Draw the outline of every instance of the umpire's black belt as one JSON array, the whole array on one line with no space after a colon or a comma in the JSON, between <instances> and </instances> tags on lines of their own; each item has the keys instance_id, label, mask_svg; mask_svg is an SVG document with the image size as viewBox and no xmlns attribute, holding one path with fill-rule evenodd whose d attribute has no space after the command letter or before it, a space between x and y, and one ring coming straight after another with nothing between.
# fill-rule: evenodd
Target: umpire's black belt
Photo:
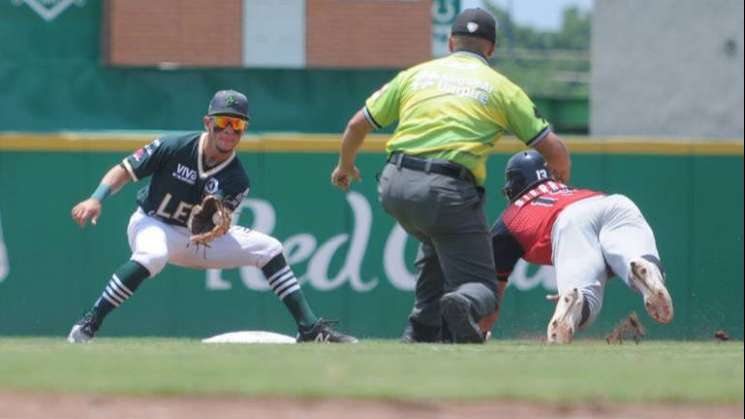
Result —
<instances>
[{"instance_id":1,"label":"umpire's black belt","mask_svg":"<svg viewBox=\"0 0 745 419\"><path fill-rule=\"evenodd\" d=\"M475 183L475 179L470 171L466 168L458 164L446 161L433 159L422 158L411 156L401 153L394 153L388 158L388 162L399 167L403 167L412 170L438 174Z\"/></svg>"}]
</instances>

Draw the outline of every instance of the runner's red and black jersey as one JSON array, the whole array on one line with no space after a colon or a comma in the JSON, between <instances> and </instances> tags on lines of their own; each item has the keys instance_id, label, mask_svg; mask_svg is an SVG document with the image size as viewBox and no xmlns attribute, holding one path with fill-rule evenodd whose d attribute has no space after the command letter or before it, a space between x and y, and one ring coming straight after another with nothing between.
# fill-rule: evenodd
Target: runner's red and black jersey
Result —
<instances>
[{"instance_id":1,"label":"runner's red and black jersey","mask_svg":"<svg viewBox=\"0 0 745 419\"><path fill-rule=\"evenodd\" d=\"M604 193L585 189L574 189L556 181L547 181L538 185L510 204L504 211L491 229L492 242L498 280L506 281L518 259L522 258L529 263L544 265L552 265L551 232L555 221L561 211L569 205L580 200L600 195Z\"/></svg>"}]
</instances>

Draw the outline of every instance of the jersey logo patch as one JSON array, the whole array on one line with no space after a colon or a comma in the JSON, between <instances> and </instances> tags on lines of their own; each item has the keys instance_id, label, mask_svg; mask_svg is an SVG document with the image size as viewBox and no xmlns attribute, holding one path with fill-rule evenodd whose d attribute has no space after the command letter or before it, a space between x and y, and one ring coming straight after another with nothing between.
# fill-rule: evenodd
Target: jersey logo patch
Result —
<instances>
[{"instance_id":1,"label":"jersey logo patch","mask_svg":"<svg viewBox=\"0 0 745 419\"><path fill-rule=\"evenodd\" d=\"M143 148L139 148L134 152L132 156L134 160L139 162L142 158L145 152Z\"/></svg>"},{"instance_id":2,"label":"jersey logo patch","mask_svg":"<svg viewBox=\"0 0 745 419\"><path fill-rule=\"evenodd\" d=\"M217 192L219 188L219 184L218 180L214 178L211 178L206 182L205 187L205 192L209 194L213 194Z\"/></svg>"},{"instance_id":3,"label":"jersey logo patch","mask_svg":"<svg viewBox=\"0 0 745 419\"><path fill-rule=\"evenodd\" d=\"M156 138L156 139L149 144L148 144L143 147L145 151L150 157L153 153L153 149L157 148L160 144L161 143L159 138Z\"/></svg>"},{"instance_id":4,"label":"jersey logo patch","mask_svg":"<svg viewBox=\"0 0 745 419\"><path fill-rule=\"evenodd\" d=\"M181 164L178 164L176 170L172 174L173 177L188 184L193 185L195 184L197 177L197 171Z\"/></svg>"},{"instance_id":5,"label":"jersey logo patch","mask_svg":"<svg viewBox=\"0 0 745 419\"><path fill-rule=\"evenodd\" d=\"M161 143L160 139L157 138L150 143L136 150L132 155L135 161L140 161L146 152L150 156L152 156L154 151L153 150L158 147Z\"/></svg>"}]
</instances>

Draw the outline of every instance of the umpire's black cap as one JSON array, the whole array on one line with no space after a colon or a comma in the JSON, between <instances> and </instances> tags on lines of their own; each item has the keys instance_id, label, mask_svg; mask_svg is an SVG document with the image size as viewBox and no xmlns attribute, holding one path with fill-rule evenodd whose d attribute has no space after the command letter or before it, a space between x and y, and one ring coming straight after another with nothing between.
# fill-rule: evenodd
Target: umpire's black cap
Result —
<instances>
[{"instance_id":1,"label":"umpire's black cap","mask_svg":"<svg viewBox=\"0 0 745 419\"><path fill-rule=\"evenodd\" d=\"M451 29L451 35L467 36L485 39L493 44L496 42L496 22L493 16L488 12L480 8L470 8L464 10L457 15Z\"/></svg>"},{"instance_id":2,"label":"umpire's black cap","mask_svg":"<svg viewBox=\"0 0 745 419\"><path fill-rule=\"evenodd\" d=\"M248 102L245 95L235 90L221 90L216 93L210 102L208 110L208 116L215 116L219 115L234 116L247 120L250 119L248 108Z\"/></svg>"}]
</instances>

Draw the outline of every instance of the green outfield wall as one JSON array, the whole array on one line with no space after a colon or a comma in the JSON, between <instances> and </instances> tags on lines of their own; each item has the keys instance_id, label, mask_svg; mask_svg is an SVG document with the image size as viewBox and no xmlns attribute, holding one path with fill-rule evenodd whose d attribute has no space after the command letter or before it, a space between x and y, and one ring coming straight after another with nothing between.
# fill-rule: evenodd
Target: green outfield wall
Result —
<instances>
[{"instance_id":1,"label":"green outfield wall","mask_svg":"<svg viewBox=\"0 0 745 419\"><path fill-rule=\"evenodd\" d=\"M377 203L375 175L384 164L383 137L370 138L358 160L363 179L347 195L331 187L328 175L335 163L338 140L332 136L245 137L239 153L254 185L242 208L238 223L272 234L284 243L287 255L317 313L341 321L344 329L364 337L395 337L400 333L413 299L412 264L416 246ZM708 338L719 328L740 339L743 335L743 142L722 144L571 140L574 184L627 195L639 204L657 235L659 250L669 272L669 286L675 302L676 316L671 326L653 326L638 297L616 280L609 282L602 313L589 335L602 336L624 315L636 309L654 338ZM75 320L97 298L115 268L130 257L125 232L137 188L131 185L107 201L97 227L82 230L70 220L70 207L91 193L103 172L135 148L153 138L148 135L53 135L47 136L0 134L0 335L64 335ZM147 280L132 298L110 316L101 335L160 335L202 337L228 331L257 329L293 333L293 322L256 269L197 272L170 266L155 279ZM495 333L499 337L541 336L553 308L543 297L554 289L551 269L521 265L513 277ZM505 204L499 195L501 170L509 154L520 148L515 141L500 142L489 162L487 214L494 221Z\"/></svg>"},{"instance_id":2,"label":"green outfield wall","mask_svg":"<svg viewBox=\"0 0 745 419\"><path fill-rule=\"evenodd\" d=\"M0 1L0 79L3 89L3 99L0 103L0 126L3 130L47 132L63 130L153 130L200 129L199 123L206 110L208 101L216 90L230 88L247 93L253 117L252 128L253 132L340 132L355 111L361 108L366 98L395 75L399 69L327 69L189 68L166 64L159 67L120 67L108 65L105 58L106 40L102 11L104 1L36 1L43 10L64 10L46 20L24 1ZM588 132L588 98L541 97L528 89L542 113L559 132Z\"/></svg>"}]
</instances>

